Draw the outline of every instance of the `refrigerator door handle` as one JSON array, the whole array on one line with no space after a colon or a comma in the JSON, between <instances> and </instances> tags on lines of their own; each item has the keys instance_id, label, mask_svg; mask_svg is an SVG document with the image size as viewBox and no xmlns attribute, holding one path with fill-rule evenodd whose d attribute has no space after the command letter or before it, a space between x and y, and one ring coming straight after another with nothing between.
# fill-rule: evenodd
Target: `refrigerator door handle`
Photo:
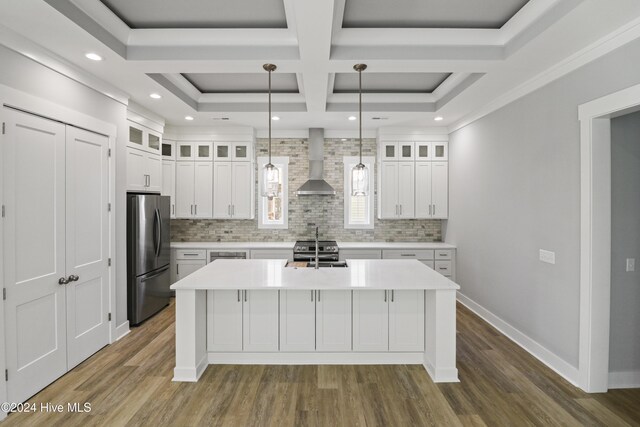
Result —
<instances>
[{"instance_id":1,"label":"refrigerator door handle","mask_svg":"<svg viewBox=\"0 0 640 427\"><path fill-rule=\"evenodd\" d=\"M155 231L157 235L156 248L156 257L159 257L160 253L162 236L162 225L160 213L158 209L156 209L154 215L155 213L156 219L156 229Z\"/></svg>"}]
</instances>

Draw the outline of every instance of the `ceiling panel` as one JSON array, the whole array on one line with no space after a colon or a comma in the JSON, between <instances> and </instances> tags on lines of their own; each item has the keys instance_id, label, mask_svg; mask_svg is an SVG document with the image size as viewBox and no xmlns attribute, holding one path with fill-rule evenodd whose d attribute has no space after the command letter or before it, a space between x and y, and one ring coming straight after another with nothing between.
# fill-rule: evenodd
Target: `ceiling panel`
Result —
<instances>
[{"instance_id":1,"label":"ceiling panel","mask_svg":"<svg viewBox=\"0 0 640 427\"><path fill-rule=\"evenodd\" d=\"M363 72L362 79L363 92L370 93L431 93L445 80L450 76L450 73L369 73ZM351 73L336 73L334 84L334 93L354 93L358 91L358 76L356 72Z\"/></svg>"},{"instance_id":2,"label":"ceiling panel","mask_svg":"<svg viewBox=\"0 0 640 427\"><path fill-rule=\"evenodd\" d=\"M529 0L378 0L345 0L343 28L473 28L496 29L500 28L518 12Z\"/></svg>"},{"instance_id":3,"label":"ceiling panel","mask_svg":"<svg viewBox=\"0 0 640 427\"><path fill-rule=\"evenodd\" d=\"M268 75L265 71L264 73L186 73L182 75L202 93L268 93ZM295 73L272 73L272 92L277 93L298 93L299 91L296 75Z\"/></svg>"},{"instance_id":4,"label":"ceiling panel","mask_svg":"<svg viewBox=\"0 0 640 427\"><path fill-rule=\"evenodd\" d=\"M181 0L177 1L139 0L99 0L104 4L132 29L167 28L287 28L286 19L283 0Z\"/></svg>"}]
</instances>

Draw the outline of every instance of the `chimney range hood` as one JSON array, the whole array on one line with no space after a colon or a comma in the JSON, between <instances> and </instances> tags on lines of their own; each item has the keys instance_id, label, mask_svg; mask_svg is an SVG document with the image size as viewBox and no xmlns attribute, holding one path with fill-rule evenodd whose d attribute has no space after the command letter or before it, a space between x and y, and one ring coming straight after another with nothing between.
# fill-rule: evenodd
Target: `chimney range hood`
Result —
<instances>
[{"instance_id":1,"label":"chimney range hood","mask_svg":"<svg viewBox=\"0 0 640 427\"><path fill-rule=\"evenodd\" d=\"M324 130L321 128L311 128L309 131L309 178L297 191L297 196L312 195L336 195L335 189L323 179L324 153L323 149L324 141Z\"/></svg>"}]
</instances>

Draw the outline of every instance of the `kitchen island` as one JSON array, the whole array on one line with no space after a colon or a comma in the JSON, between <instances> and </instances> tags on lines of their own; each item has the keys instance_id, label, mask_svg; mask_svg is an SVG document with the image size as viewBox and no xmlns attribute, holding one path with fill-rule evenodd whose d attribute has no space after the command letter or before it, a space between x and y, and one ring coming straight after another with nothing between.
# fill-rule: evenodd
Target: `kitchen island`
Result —
<instances>
[{"instance_id":1,"label":"kitchen island","mask_svg":"<svg viewBox=\"0 0 640 427\"><path fill-rule=\"evenodd\" d=\"M422 364L435 382L457 382L456 355L456 292L458 285L416 260L347 260L348 268L303 268L287 267L287 260L216 260L171 286L176 292L176 365L174 371L174 381L196 382L209 364Z\"/></svg>"}]
</instances>

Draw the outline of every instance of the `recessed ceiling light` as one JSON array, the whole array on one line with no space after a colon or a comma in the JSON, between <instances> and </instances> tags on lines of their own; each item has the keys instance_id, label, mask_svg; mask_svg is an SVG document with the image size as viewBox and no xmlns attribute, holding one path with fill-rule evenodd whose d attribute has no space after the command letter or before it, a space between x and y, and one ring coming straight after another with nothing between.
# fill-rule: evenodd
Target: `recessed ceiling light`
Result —
<instances>
[{"instance_id":1,"label":"recessed ceiling light","mask_svg":"<svg viewBox=\"0 0 640 427\"><path fill-rule=\"evenodd\" d=\"M151 93L149 96L153 99L160 99L163 97L159 94L155 93Z\"/></svg>"},{"instance_id":2,"label":"recessed ceiling light","mask_svg":"<svg viewBox=\"0 0 640 427\"><path fill-rule=\"evenodd\" d=\"M342 138L341 141L343 141L343 142L348 140L346 138Z\"/></svg>"},{"instance_id":3,"label":"recessed ceiling light","mask_svg":"<svg viewBox=\"0 0 640 427\"><path fill-rule=\"evenodd\" d=\"M353 121L357 120L357 117L355 116L350 116L349 115L348 120Z\"/></svg>"},{"instance_id":4,"label":"recessed ceiling light","mask_svg":"<svg viewBox=\"0 0 640 427\"><path fill-rule=\"evenodd\" d=\"M433 119L436 121L442 121L443 119L443 117L439 116L438 116Z\"/></svg>"},{"instance_id":5,"label":"recessed ceiling light","mask_svg":"<svg viewBox=\"0 0 640 427\"><path fill-rule=\"evenodd\" d=\"M95 53L88 53L84 56L87 58L94 61L101 61L103 58L99 55Z\"/></svg>"},{"instance_id":6,"label":"recessed ceiling light","mask_svg":"<svg viewBox=\"0 0 640 427\"><path fill-rule=\"evenodd\" d=\"M185 116L185 120L189 121L193 121L195 119L191 116Z\"/></svg>"},{"instance_id":7,"label":"recessed ceiling light","mask_svg":"<svg viewBox=\"0 0 640 427\"><path fill-rule=\"evenodd\" d=\"M276 121L280 120L280 117L276 116L274 116L273 115L272 120Z\"/></svg>"}]
</instances>

